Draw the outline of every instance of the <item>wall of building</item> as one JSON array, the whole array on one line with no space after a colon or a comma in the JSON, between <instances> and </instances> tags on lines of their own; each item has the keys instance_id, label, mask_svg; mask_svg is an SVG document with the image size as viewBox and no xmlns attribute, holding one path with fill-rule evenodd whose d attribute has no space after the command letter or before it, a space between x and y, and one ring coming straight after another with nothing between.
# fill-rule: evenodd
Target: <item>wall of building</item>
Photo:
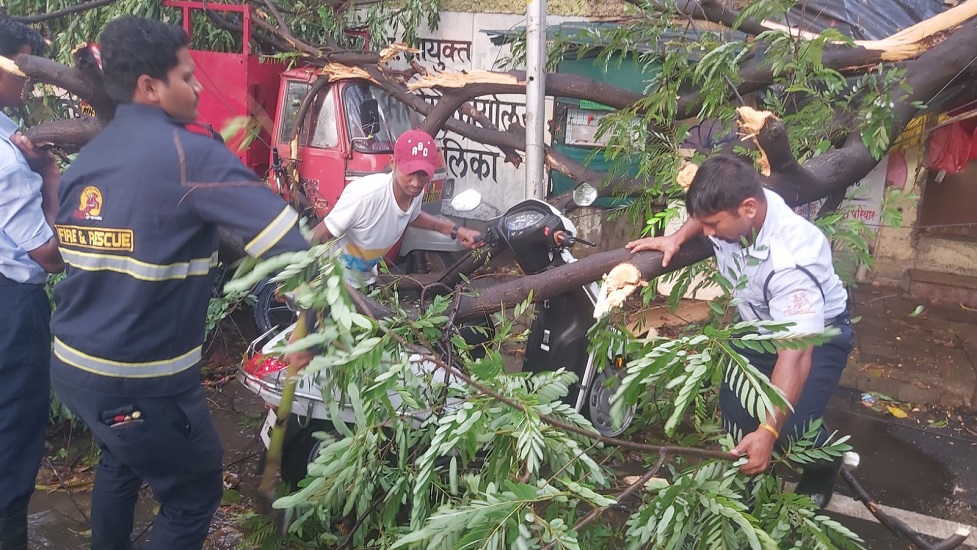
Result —
<instances>
[{"instance_id":1,"label":"wall of building","mask_svg":"<svg viewBox=\"0 0 977 550\"><path fill-rule=\"evenodd\" d=\"M498 1L478 4L449 0L442 3L443 10L437 28L420 27L419 32L419 62L431 71L455 72L481 70L507 70L514 68L504 64L510 53L509 45L495 46L490 39L487 30L505 31L525 27L525 3ZM483 206L472 212L454 213L447 202L443 206L444 213L464 218L483 220L492 218L523 198L525 193L525 164L517 168L506 162L504 156L497 148L469 140L451 132L443 131L436 137L445 159L449 178L453 179L455 193L470 189L478 190L483 197ZM623 2L548 1L547 25L553 25L573 21L584 21L607 16L622 15L627 8ZM525 96L521 94L500 94L476 98L472 103L502 131L507 131L512 124L525 124ZM548 122L553 116L553 101L547 99L545 118ZM437 92L423 91L423 95L432 103L436 101ZM474 123L457 112L455 117L467 123ZM547 130L545 140L550 141L550 134Z\"/></svg>"},{"instance_id":2,"label":"wall of building","mask_svg":"<svg viewBox=\"0 0 977 550\"><path fill-rule=\"evenodd\" d=\"M507 30L525 25L525 15L513 13L477 13L458 11L441 12L439 26L435 29L424 27L419 29L419 61L431 72L470 72L474 70L509 70L501 65L510 54L509 46L495 46L484 30ZM525 164L517 168L506 162L503 153L497 148L472 141L452 132L442 131L436 137L445 160L449 178L454 180L455 194L471 188L479 191L483 198L483 206L474 211L455 214L446 202L443 206L444 213L464 218L485 220L494 217L524 197ZM477 98L471 102L503 132L514 124L525 125L525 95L499 94ZM570 20L580 20L580 17L550 16L547 20L550 25ZM437 100L437 92L428 90L420 92L431 104ZM552 101L547 101L546 112L547 121L552 117ZM456 112L455 117L467 123L478 124Z\"/></svg>"},{"instance_id":3,"label":"wall of building","mask_svg":"<svg viewBox=\"0 0 977 550\"><path fill-rule=\"evenodd\" d=\"M903 217L901 227L879 227L874 251L875 265L873 270L866 278L883 284L906 285L908 270L913 269L970 276L977 276L977 243L923 235L919 233L920 205L924 198L928 172L922 165L925 148L921 146L905 152L906 164L908 175L906 191L918 197L914 200L906 201L902 208Z\"/></svg>"}]
</instances>

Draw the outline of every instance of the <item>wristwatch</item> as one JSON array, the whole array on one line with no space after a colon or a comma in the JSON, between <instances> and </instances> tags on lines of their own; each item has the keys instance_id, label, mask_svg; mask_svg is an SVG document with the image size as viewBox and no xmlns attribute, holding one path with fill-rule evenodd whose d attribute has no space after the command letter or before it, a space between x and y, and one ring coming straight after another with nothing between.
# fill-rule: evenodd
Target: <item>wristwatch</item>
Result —
<instances>
[{"instance_id":1,"label":"wristwatch","mask_svg":"<svg viewBox=\"0 0 977 550\"><path fill-rule=\"evenodd\" d=\"M450 233L450 238L453 240L457 240L457 236L458 232L461 227L459 224L455 223L452 228L452 229Z\"/></svg>"}]
</instances>

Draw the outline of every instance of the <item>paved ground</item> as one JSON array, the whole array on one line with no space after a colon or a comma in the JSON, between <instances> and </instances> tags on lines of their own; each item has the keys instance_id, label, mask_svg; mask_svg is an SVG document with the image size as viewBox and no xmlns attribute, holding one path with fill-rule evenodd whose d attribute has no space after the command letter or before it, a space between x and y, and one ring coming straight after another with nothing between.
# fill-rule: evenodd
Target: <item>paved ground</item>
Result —
<instances>
[{"instance_id":1,"label":"paved ground","mask_svg":"<svg viewBox=\"0 0 977 550\"><path fill-rule=\"evenodd\" d=\"M920 301L895 288L864 286L851 293L859 345L841 382L844 387L833 399L826 418L832 427L852 436L852 443L864 459L856 476L882 504L906 510L922 518L913 526L926 533L943 536L932 524L941 519L968 526L977 525L977 475L972 457L977 444L977 413L950 406L975 404L977 345L977 311L954 304ZM225 458L231 474L228 485L253 481L254 460L259 448L253 436L255 422L260 421L261 404L235 382L211 394L216 419L229 450ZM31 504L33 548L81 549L87 547L88 486L78 486L76 494L38 492ZM877 550L905 548L906 542L885 532L878 524L851 517L853 512L864 512L864 508L845 496L845 487L839 487L840 493L832 505L844 523L866 537L866 547ZM673 314L662 308L645 317L649 324L680 326L708 315L708 305L690 303ZM207 549L230 549L240 542L241 533L234 521L216 522ZM895 418L877 406L870 410L862 406L862 393L886 394L907 413L908 418ZM140 516L140 530L152 514L147 493ZM232 505L226 515L233 516L237 512Z\"/></svg>"},{"instance_id":2,"label":"paved ground","mask_svg":"<svg viewBox=\"0 0 977 550\"><path fill-rule=\"evenodd\" d=\"M842 386L886 394L897 400L921 404L938 404L946 406L977 405L977 310L956 304L925 301L913 298L898 288L863 285L852 291L853 313L858 320L855 326L858 344L850 365L841 379Z\"/></svg>"},{"instance_id":3,"label":"paved ground","mask_svg":"<svg viewBox=\"0 0 977 550\"><path fill-rule=\"evenodd\" d=\"M929 404L951 407L960 405L977 406L977 310L954 303L943 303L913 298L899 288L862 285L851 292L852 309L858 345L841 380L841 386L857 390L881 393L898 401L920 405ZM629 327L639 334L643 327L680 327L690 322L700 321L709 315L709 308L704 302L684 301L674 313L664 306L650 308Z\"/></svg>"}]
</instances>

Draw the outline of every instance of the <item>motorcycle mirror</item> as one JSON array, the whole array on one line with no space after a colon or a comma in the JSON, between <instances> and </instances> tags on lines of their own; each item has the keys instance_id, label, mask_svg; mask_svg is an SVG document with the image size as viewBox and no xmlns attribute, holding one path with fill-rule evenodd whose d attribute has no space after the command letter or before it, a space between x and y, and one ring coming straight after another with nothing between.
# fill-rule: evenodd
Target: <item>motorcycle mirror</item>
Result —
<instances>
[{"instance_id":1,"label":"motorcycle mirror","mask_svg":"<svg viewBox=\"0 0 977 550\"><path fill-rule=\"evenodd\" d=\"M457 212L465 212L473 210L481 204L482 198L481 194L477 191L473 189L468 189L453 197L450 202L451 209Z\"/></svg>"},{"instance_id":2,"label":"motorcycle mirror","mask_svg":"<svg viewBox=\"0 0 977 550\"><path fill-rule=\"evenodd\" d=\"M596 201L598 194L598 190L587 182L583 182L573 189L572 199L575 204L579 206L589 206Z\"/></svg>"}]
</instances>

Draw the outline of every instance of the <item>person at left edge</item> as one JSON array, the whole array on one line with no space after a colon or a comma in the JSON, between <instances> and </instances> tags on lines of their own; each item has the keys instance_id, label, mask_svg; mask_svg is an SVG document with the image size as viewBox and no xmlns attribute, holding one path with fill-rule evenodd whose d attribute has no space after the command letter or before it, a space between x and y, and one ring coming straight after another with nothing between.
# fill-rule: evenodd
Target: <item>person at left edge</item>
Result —
<instances>
[{"instance_id":1,"label":"person at left edge","mask_svg":"<svg viewBox=\"0 0 977 550\"><path fill-rule=\"evenodd\" d=\"M28 505L43 454L49 409L50 305L44 286L48 273L62 271L63 265L52 226L57 207L57 189L60 173L52 153L38 150L17 129L17 123L0 113L0 302L4 310L0 318L0 550L27 550ZM0 16L0 54L11 59L20 53L42 55L47 46L40 34L20 23ZM30 89L29 80L0 70L0 108L22 108L24 92Z\"/></svg>"},{"instance_id":2,"label":"person at left edge","mask_svg":"<svg viewBox=\"0 0 977 550\"><path fill-rule=\"evenodd\" d=\"M188 131L183 125L196 119L201 88L183 29L154 20L125 16L109 23L100 38L106 91L118 104L114 118L80 153L63 176L56 226L68 272L55 291L56 311L53 317L54 351L51 363L52 384L59 398L87 424L102 452L91 497L92 548L96 550L130 550L134 508L141 485L147 482L159 504L148 547L152 550L200 550L222 495L222 447L210 416L200 380L201 348L219 241L218 226L243 238L247 253L260 257L309 248L296 224L298 216L227 148L211 138Z\"/></svg>"}]
</instances>

